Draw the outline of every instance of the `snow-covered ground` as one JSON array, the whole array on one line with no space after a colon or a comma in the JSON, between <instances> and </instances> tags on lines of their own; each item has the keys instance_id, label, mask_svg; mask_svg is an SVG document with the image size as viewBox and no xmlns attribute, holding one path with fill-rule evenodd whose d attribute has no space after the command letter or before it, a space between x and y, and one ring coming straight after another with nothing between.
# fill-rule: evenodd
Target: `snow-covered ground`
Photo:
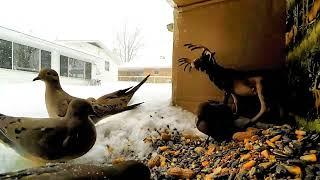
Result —
<instances>
[{"instance_id":1,"label":"snow-covered ground","mask_svg":"<svg viewBox=\"0 0 320 180\"><path fill-rule=\"evenodd\" d=\"M85 155L73 161L77 163L100 163L109 162L113 158L125 155L133 150L138 157L143 158L151 152L151 148L143 142L148 129L170 126L182 130L199 133L195 128L194 121L196 116L178 107L174 107L170 105L171 93L171 84L150 84L146 83L136 93L130 103L146 102L139 107L139 108L109 117L103 120L97 124L98 137L95 146ZM0 113L15 116L38 117L47 117L44 99L44 85L41 81L22 84L0 84ZM116 90L125 88L137 84L137 82L115 82L101 85L103 86L63 86L64 89L72 95L84 98L91 97L96 97ZM0 173L27 168L35 165L35 164L21 157L13 150L0 143Z\"/></svg>"}]
</instances>

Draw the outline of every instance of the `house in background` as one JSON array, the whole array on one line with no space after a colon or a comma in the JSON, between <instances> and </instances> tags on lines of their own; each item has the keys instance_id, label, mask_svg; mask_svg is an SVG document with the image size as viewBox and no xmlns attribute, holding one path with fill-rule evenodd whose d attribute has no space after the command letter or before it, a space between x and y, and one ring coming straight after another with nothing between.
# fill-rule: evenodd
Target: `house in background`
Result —
<instances>
[{"instance_id":1,"label":"house in background","mask_svg":"<svg viewBox=\"0 0 320 180\"><path fill-rule=\"evenodd\" d=\"M146 67L141 66L136 67L128 65L126 66L121 66L119 67L118 78L119 81L141 81L146 76L150 74L151 76L149 77L147 82L154 83L171 83L172 70L171 66L144 66Z\"/></svg>"},{"instance_id":2,"label":"house in background","mask_svg":"<svg viewBox=\"0 0 320 180\"><path fill-rule=\"evenodd\" d=\"M75 49L82 50L91 54L93 54L103 59L102 61L98 61L93 64L96 70L97 69L96 73L96 77L102 81L117 81L118 71L118 66L120 65L121 61L118 57L113 54L101 41L97 40L57 40L56 43L70 47Z\"/></svg>"},{"instance_id":3,"label":"house in background","mask_svg":"<svg viewBox=\"0 0 320 180\"><path fill-rule=\"evenodd\" d=\"M52 42L32 36L13 30L2 27L0 27L0 82L30 82L36 75L41 68L51 68L56 70L61 77L62 83L87 85L99 81L117 81L117 68L119 61L116 60L107 49L101 42L95 41L82 41L70 43Z\"/></svg>"}]
</instances>

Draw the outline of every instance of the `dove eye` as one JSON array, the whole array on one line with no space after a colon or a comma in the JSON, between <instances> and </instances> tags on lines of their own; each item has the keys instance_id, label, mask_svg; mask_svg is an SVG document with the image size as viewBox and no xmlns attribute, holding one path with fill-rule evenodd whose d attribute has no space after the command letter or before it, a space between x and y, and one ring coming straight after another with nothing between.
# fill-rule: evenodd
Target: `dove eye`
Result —
<instances>
[{"instance_id":1,"label":"dove eye","mask_svg":"<svg viewBox=\"0 0 320 180\"><path fill-rule=\"evenodd\" d=\"M51 75L51 73L49 72L47 72L47 75Z\"/></svg>"}]
</instances>

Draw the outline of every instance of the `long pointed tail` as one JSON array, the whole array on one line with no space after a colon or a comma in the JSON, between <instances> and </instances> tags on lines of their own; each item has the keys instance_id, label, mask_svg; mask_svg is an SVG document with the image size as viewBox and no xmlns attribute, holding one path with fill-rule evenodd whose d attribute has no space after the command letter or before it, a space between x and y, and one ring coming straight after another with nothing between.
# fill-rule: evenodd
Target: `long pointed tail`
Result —
<instances>
[{"instance_id":1,"label":"long pointed tail","mask_svg":"<svg viewBox=\"0 0 320 180\"><path fill-rule=\"evenodd\" d=\"M122 96L126 94L126 92L132 88L134 87L132 85L131 87L124 89L116 91L116 95L118 96Z\"/></svg>"},{"instance_id":2,"label":"long pointed tail","mask_svg":"<svg viewBox=\"0 0 320 180\"><path fill-rule=\"evenodd\" d=\"M117 109L113 111L110 111L109 115L117 114L125 111L131 110L135 108L144 103L145 102L140 102L142 103L138 103L124 107L120 109Z\"/></svg>"},{"instance_id":3,"label":"long pointed tail","mask_svg":"<svg viewBox=\"0 0 320 180\"><path fill-rule=\"evenodd\" d=\"M126 104L125 105L130 101L133 95L147 80L150 75L149 75L143 79L139 84L134 87L131 86L131 87L123 89L113 92L109 94L107 94L97 99L95 102L99 104L114 104L110 102L110 100L114 101L115 99L124 98L126 99L124 100Z\"/></svg>"},{"instance_id":4,"label":"long pointed tail","mask_svg":"<svg viewBox=\"0 0 320 180\"><path fill-rule=\"evenodd\" d=\"M144 103L145 102L140 102L142 103L137 103L132 105L126 106L123 111L125 111L133 109L140 105Z\"/></svg>"},{"instance_id":5,"label":"long pointed tail","mask_svg":"<svg viewBox=\"0 0 320 180\"><path fill-rule=\"evenodd\" d=\"M91 117L91 118L94 123L95 124L99 122L101 120L112 115L113 115L126 111L134 109L140 105L144 103L145 102L140 102L142 103L138 103L131 105L121 108L119 108L112 110L108 110L110 111L100 113L100 117L96 116Z\"/></svg>"},{"instance_id":6,"label":"long pointed tail","mask_svg":"<svg viewBox=\"0 0 320 180\"><path fill-rule=\"evenodd\" d=\"M147 80L150 76L150 74L144 78L140 83L131 89L127 92L125 93L128 94L134 94Z\"/></svg>"}]
</instances>

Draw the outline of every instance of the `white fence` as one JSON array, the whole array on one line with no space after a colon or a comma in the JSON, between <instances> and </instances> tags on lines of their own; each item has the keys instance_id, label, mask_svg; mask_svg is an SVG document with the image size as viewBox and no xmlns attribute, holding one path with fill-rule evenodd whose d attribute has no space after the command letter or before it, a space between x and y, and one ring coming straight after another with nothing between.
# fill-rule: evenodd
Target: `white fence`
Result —
<instances>
[{"instance_id":1,"label":"white fence","mask_svg":"<svg viewBox=\"0 0 320 180\"><path fill-rule=\"evenodd\" d=\"M151 76L149 77L147 82L152 83L171 83L172 77L170 76ZM118 81L135 81L139 82L143 80L146 76L118 76Z\"/></svg>"}]
</instances>

